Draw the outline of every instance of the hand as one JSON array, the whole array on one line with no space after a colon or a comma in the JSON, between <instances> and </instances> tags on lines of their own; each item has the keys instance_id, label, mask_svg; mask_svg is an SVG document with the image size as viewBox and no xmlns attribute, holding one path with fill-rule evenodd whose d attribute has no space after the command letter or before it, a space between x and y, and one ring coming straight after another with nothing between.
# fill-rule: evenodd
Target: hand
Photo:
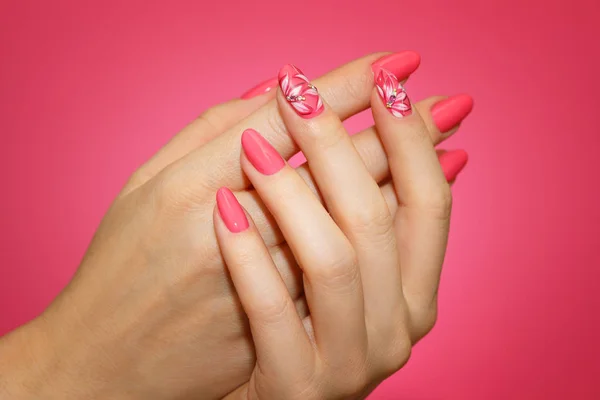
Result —
<instances>
[{"instance_id":1,"label":"hand","mask_svg":"<svg viewBox=\"0 0 600 400\"><path fill-rule=\"evenodd\" d=\"M318 95L295 67L287 66L282 73L284 91L276 96L287 128L306 156L327 209L320 202L296 171L289 167L273 147L255 131L247 129L242 138L244 156L241 164L252 184L277 222L303 273L305 293L311 315L303 318L298 313L265 243L231 191L224 188L219 190L214 218L218 241L236 289L249 320L258 358L250 380L226 399L343 399L363 398L382 380L402 367L409 358L412 345L432 328L437 316L437 290L446 246L451 206L451 195L425 124L419 113L412 109L406 93L394 75L384 69L376 69L377 85L371 100L376 124L388 155L397 196L402 206L392 215L379 187L366 168L338 118L328 106L307 114L299 105ZM287 95L286 86L291 86L294 96Z\"/></svg>"},{"instance_id":2,"label":"hand","mask_svg":"<svg viewBox=\"0 0 600 400\"><path fill-rule=\"evenodd\" d=\"M236 100L208 111L186 128L134 174L105 217L73 281L40 318L0 342L0 351L6 364L0 365L0 377L5 369L22 375L11 381L44 398L89 398L98 393L113 397L172 398L174 393L217 398L247 380L254 362L254 355L245 320L225 272L210 218L214 204L214 192L219 185L234 186L269 244L274 258L300 308L304 303L295 263L275 224L255 193L245 189L248 185L239 166L239 137L245 128L251 126L261 130L287 158L298 150L286 131L272 93L246 100ZM372 80L369 64L379 57L374 55L353 62L316 80L333 111L343 119L368 107ZM387 162L379 140L372 127L352 138L370 172L380 182L386 178ZM27 332L27 347L36 350L21 369L9 360L22 359L22 346L11 346L6 343L21 342L22 332ZM407 76L419 64L402 55L395 58L396 70ZM312 178L306 166L297 170L312 186ZM439 141L445 137L432 127L432 140ZM427 111L437 98L421 103ZM387 190L391 202L396 201L392 191ZM427 113L431 125L435 126L431 114ZM389 182L383 188L393 188Z\"/></svg>"}]
</instances>

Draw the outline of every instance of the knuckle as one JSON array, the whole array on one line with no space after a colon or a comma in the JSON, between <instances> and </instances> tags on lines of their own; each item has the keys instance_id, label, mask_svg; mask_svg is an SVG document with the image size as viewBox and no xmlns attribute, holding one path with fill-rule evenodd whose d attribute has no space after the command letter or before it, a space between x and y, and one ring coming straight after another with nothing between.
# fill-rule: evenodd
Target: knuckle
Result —
<instances>
[{"instance_id":1,"label":"knuckle","mask_svg":"<svg viewBox=\"0 0 600 400\"><path fill-rule=\"evenodd\" d=\"M419 201L420 207L439 219L446 220L450 218L452 207L452 195L450 187L447 183L442 183L423 193Z\"/></svg>"},{"instance_id":2,"label":"knuckle","mask_svg":"<svg viewBox=\"0 0 600 400\"><path fill-rule=\"evenodd\" d=\"M277 108L278 107L269 107L267 113L266 120L268 127L274 133L278 136L287 136L287 129L285 124Z\"/></svg>"},{"instance_id":3,"label":"knuckle","mask_svg":"<svg viewBox=\"0 0 600 400\"><path fill-rule=\"evenodd\" d=\"M396 334L388 341L383 341L383 351L378 352L378 362L375 362L374 375L378 378L385 378L399 370L407 363L410 358L412 350L412 342L410 336L406 330L406 326L403 325L396 330Z\"/></svg>"},{"instance_id":4,"label":"knuckle","mask_svg":"<svg viewBox=\"0 0 600 400\"><path fill-rule=\"evenodd\" d=\"M182 185L178 180L177 176L166 170L158 176L154 178L151 190L152 198L155 205L156 209L166 211L182 211L187 212L195 210L205 203L205 199L202 193L207 193L207 190L196 190L189 185Z\"/></svg>"},{"instance_id":5,"label":"knuckle","mask_svg":"<svg viewBox=\"0 0 600 400\"><path fill-rule=\"evenodd\" d=\"M198 116L196 120L199 125L204 125L206 129L214 130L215 131L219 131L223 129L223 119L220 112L217 108L213 107L213 108L208 109Z\"/></svg>"},{"instance_id":6,"label":"knuckle","mask_svg":"<svg viewBox=\"0 0 600 400\"><path fill-rule=\"evenodd\" d=\"M357 207L349 213L348 222L355 231L362 232L368 231L385 234L389 232L392 227L392 217L384 200L382 198L381 204L365 207Z\"/></svg>"},{"instance_id":7,"label":"knuckle","mask_svg":"<svg viewBox=\"0 0 600 400\"><path fill-rule=\"evenodd\" d=\"M125 185L125 189L134 188L141 186L152 178L152 176L148 174L142 169L138 169L131 174Z\"/></svg>"},{"instance_id":8,"label":"knuckle","mask_svg":"<svg viewBox=\"0 0 600 400\"><path fill-rule=\"evenodd\" d=\"M351 248L344 251L339 251L328 257L323 257L312 264L312 277L315 282L325 286L334 288L338 287L347 288L353 287L352 285L357 283L359 279L358 264L356 255L353 249Z\"/></svg>"},{"instance_id":9,"label":"knuckle","mask_svg":"<svg viewBox=\"0 0 600 400\"><path fill-rule=\"evenodd\" d=\"M343 91L342 95L346 103L348 98L355 100L360 100L361 103L368 100L371 93L372 85L372 74L370 72L366 74L362 74L358 77L350 78L349 76L345 76L344 79L343 86L342 84Z\"/></svg>"},{"instance_id":10,"label":"knuckle","mask_svg":"<svg viewBox=\"0 0 600 400\"><path fill-rule=\"evenodd\" d=\"M359 394L363 393L369 385L369 377L367 373L367 369L365 364L361 364L359 365L353 365L348 368L341 368L336 373L338 378L333 386L337 388L336 392L341 394L343 398L352 398Z\"/></svg>"},{"instance_id":11,"label":"knuckle","mask_svg":"<svg viewBox=\"0 0 600 400\"><path fill-rule=\"evenodd\" d=\"M437 322L438 316L438 312L437 307L432 307L426 315L425 320L424 318L423 328L424 334L426 334L433 330Z\"/></svg>"},{"instance_id":12,"label":"knuckle","mask_svg":"<svg viewBox=\"0 0 600 400\"><path fill-rule=\"evenodd\" d=\"M282 321L285 321L286 317L290 311L290 307L295 307L291 302L283 296L270 294L272 295L265 295L258 300L246 306L246 311L250 319L254 319L258 324L267 325L275 324Z\"/></svg>"},{"instance_id":13,"label":"knuckle","mask_svg":"<svg viewBox=\"0 0 600 400\"><path fill-rule=\"evenodd\" d=\"M321 151L325 151L333 148L343 141L347 139L347 133L343 127L338 122L326 121L321 121L317 124L312 122L307 123L303 137L308 140Z\"/></svg>"},{"instance_id":14,"label":"knuckle","mask_svg":"<svg viewBox=\"0 0 600 400\"><path fill-rule=\"evenodd\" d=\"M415 335L415 342L421 339L433 330L437 322L438 314L437 306L433 306L427 310L415 316L414 321Z\"/></svg>"},{"instance_id":15,"label":"knuckle","mask_svg":"<svg viewBox=\"0 0 600 400\"><path fill-rule=\"evenodd\" d=\"M397 371L401 369L409 360L412 352L412 343L409 336L406 334L400 334L395 342L391 347L389 354L387 358L385 368L387 374L392 374Z\"/></svg>"},{"instance_id":16,"label":"knuckle","mask_svg":"<svg viewBox=\"0 0 600 400\"><path fill-rule=\"evenodd\" d=\"M443 183L438 189L433 192L431 199L431 206L432 210L439 212L439 217L446 219L450 217L452 206L452 194L449 186L447 183Z\"/></svg>"}]
</instances>

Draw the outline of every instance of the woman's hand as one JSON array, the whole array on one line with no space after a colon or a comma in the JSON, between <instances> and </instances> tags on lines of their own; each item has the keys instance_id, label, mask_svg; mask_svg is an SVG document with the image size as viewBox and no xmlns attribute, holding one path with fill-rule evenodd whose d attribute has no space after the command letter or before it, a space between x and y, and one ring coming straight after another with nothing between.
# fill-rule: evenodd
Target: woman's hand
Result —
<instances>
[{"instance_id":1,"label":"woman's hand","mask_svg":"<svg viewBox=\"0 0 600 400\"><path fill-rule=\"evenodd\" d=\"M281 114L289 131L306 156L327 209L321 203L296 171L289 167L273 147L254 130L247 130L242 137L244 153L241 164L252 184L277 222L303 273L304 289L310 315L303 318L298 313L265 243L231 191L220 188L214 218L217 237L236 289L249 320L258 359L250 380L231 394L230 399L303 399L363 398L382 380L402 367L409 358L412 345L433 327L437 313L437 288L446 246L451 206L451 194L423 119L412 107L404 89L393 74L382 68L374 68L378 88L372 95L372 108L378 130L389 158L393 181L401 207L392 215L380 188L365 166L339 119L319 97L315 89L294 66L286 66L279 75L282 89L277 96Z\"/></svg>"},{"instance_id":2,"label":"woman's hand","mask_svg":"<svg viewBox=\"0 0 600 400\"><path fill-rule=\"evenodd\" d=\"M0 377L11 381L0 384L0 388L18 398L20 393L29 393L38 398L92 398L96 397L157 399L190 396L218 398L248 380L254 362L254 354L245 319L227 276L217 244L211 217L214 206L214 191L223 184L232 187L255 220L302 316L306 314L298 270L276 224L243 175L239 163L241 132L248 127L257 127L287 159L298 149L289 137L272 93L246 100L237 100L211 109L186 128L134 174L103 220L74 279L41 317L0 341ZM321 88L331 110L343 119L368 107L373 80L369 64L379 57L374 55L350 63L315 81ZM391 208L396 202L392 183L386 181L388 166L383 149L374 129L370 128L352 138L369 172L380 183ZM406 78L418 65L413 52L386 57L386 63ZM421 103L434 142L446 138L435 127L439 118L430 112L432 105L442 99L437 97ZM314 188L313 177L304 165L297 172ZM464 116L454 106L454 128Z\"/></svg>"}]
</instances>

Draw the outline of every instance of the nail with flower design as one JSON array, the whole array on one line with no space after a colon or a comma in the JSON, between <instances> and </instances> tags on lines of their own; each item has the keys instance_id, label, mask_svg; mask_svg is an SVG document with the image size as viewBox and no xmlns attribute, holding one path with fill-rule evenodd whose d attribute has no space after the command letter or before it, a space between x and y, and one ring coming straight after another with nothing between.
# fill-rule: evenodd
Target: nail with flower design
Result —
<instances>
[{"instance_id":1,"label":"nail with flower design","mask_svg":"<svg viewBox=\"0 0 600 400\"><path fill-rule=\"evenodd\" d=\"M324 110L324 105L316 87L310 83L306 76L295 66L288 64L281 69L278 76L281 89L288 103L293 107L297 114L304 118L312 118L320 114Z\"/></svg>"},{"instance_id":2,"label":"nail with flower design","mask_svg":"<svg viewBox=\"0 0 600 400\"><path fill-rule=\"evenodd\" d=\"M375 80L378 93L387 109L396 117L401 118L412 114L412 109L410 101L405 90L395 75L385 69L381 68L378 72Z\"/></svg>"}]
</instances>

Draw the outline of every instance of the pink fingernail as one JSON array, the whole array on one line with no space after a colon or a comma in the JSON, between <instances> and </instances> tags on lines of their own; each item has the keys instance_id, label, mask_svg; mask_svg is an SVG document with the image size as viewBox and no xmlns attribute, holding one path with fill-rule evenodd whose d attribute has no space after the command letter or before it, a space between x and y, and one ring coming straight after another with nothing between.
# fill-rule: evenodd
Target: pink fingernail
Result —
<instances>
[{"instance_id":1,"label":"pink fingernail","mask_svg":"<svg viewBox=\"0 0 600 400\"><path fill-rule=\"evenodd\" d=\"M222 187L217 192L216 198L218 210L221 217L230 232L237 233L244 231L249 227L249 224L245 214L241 206L232 192L227 187Z\"/></svg>"},{"instance_id":2,"label":"pink fingernail","mask_svg":"<svg viewBox=\"0 0 600 400\"><path fill-rule=\"evenodd\" d=\"M443 133L447 132L460 123L473 109L473 99L471 96L464 94L453 96L438 102L431 108L431 113L434 121L439 131Z\"/></svg>"},{"instance_id":3,"label":"pink fingernail","mask_svg":"<svg viewBox=\"0 0 600 400\"><path fill-rule=\"evenodd\" d=\"M383 68L392 73L401 81L407 78L417 69L420 64L420 55L413 51L404 51L398 53L387 55L375 61L371 67L375 77L379 76L379 70Z\"/></svg>"},{"instance_id":4,"label":"pink fingernail","mask_svg":"<svg viewBox=\"0 0 600 400\"><path fill-rule=\"evenodd\" d=\"M375 79L377 90L386 108L397 118L402 118L412 114L412 110L411 103L407 95L405 90L398 80L396 76L384 68L379 68L379 72Z\"/></svg>"},{"instance_id":5,"label":"pink fingernail","mask_svg":"<svg viewBox=\"0 0 600 400\"><path fill-rule=\"evenodd\" d=\"M252 129L246 129L242 135L242 147L250 163L261 173L267 175L271 175L282 169L285 165L285 161L271 144L256 131Z\"/></svg>"},{"instance_id":6,"label":"pink fingernail","mask_svg":"<svg viewBox=\"0 0 600 400\"><path fill-rule=\"evenodd\" d=\"M443 170L445 176L448 182L451 182L455 180L457 176L463 169L467 163L468 159L468 154L463 150L453 150L451 151L447 151L441 154L438 158Z\"/></svg>"},{"instance_id":7,"label":"pink fingernail","mask_svg":"<svg viewBox=\"0 0 600 400\"><path fill-rule=\"evenodd\" d=\"M272 78L265 81L248 90L248 91L241 95L241 99L249 99L257 96L263 94L267 93L277 86L278 80L277 78Z\"/></svg>"},{"instance_id":8,"label":"pink fingernail","mask_svg":"<svg viewBox=\"0 0 600 400\"><path fill-rule=\"evenodd\" d=\"M303 73L299 69L292 65L288 64L283 67L279 73L279 84L286 99L294 109L298 115L304 118L312 118L320 114L324 109L324 105L316 87L312 85Z\"/></svg>"}]
</instances>

